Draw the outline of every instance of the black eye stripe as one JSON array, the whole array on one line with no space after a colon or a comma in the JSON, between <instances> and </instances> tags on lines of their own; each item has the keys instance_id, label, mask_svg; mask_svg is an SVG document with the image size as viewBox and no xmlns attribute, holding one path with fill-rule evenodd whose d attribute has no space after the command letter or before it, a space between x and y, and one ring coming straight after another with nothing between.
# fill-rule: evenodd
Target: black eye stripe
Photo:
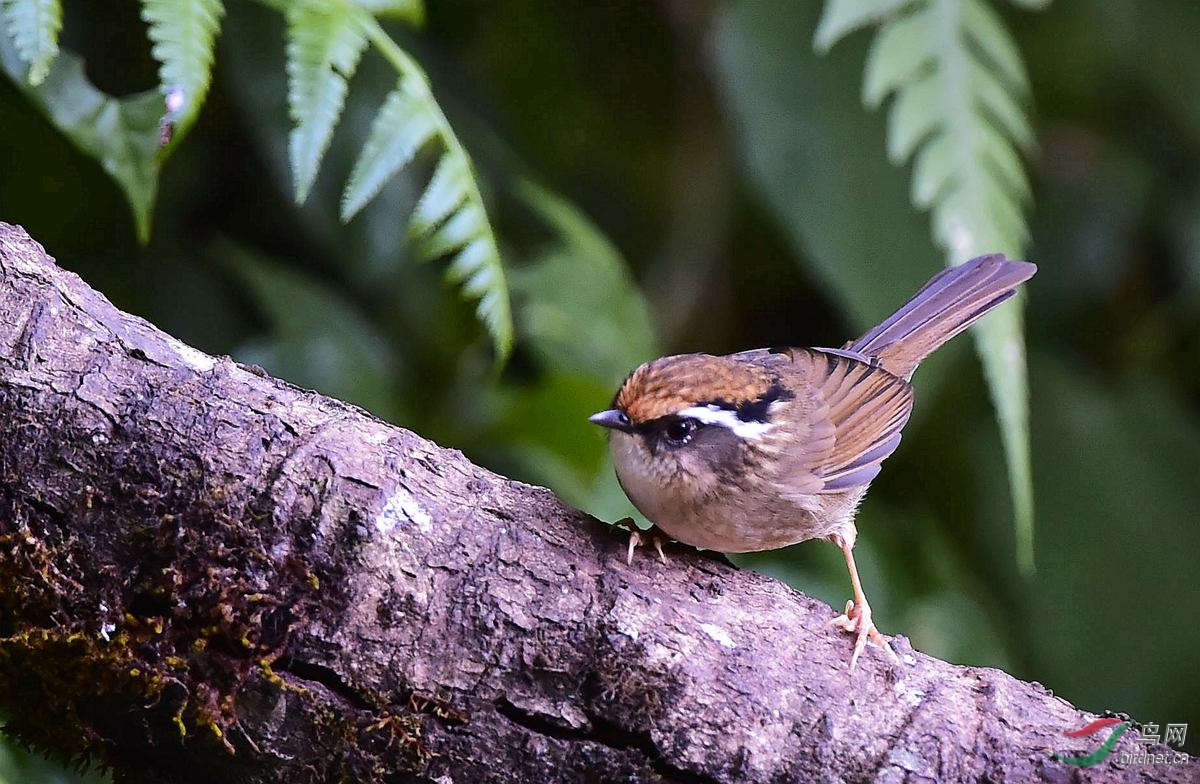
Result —
<instances>
[{"instance_id":1,"label":"black eye stripe","mask_svg":"<svg viewBox=\"0 0 1200 784\"><path fill-rule=\"evenodd\" d=\"M742 422L768 423L770 406L777 401L786 401L794 399L795 395L776 382L762 395L755 399L735 403L725 399L716 399L699 403L698 406L712 406L735 413Z\"/></svg>"}]
</instances>

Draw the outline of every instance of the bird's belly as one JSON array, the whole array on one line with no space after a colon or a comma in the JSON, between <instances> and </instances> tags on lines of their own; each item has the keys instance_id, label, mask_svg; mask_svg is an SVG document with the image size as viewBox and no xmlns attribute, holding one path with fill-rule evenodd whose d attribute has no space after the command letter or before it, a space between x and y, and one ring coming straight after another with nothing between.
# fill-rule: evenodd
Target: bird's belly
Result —
<instances>
[{"instance_id":1,"label":"bird's belly","mask_svg":"<svg viewBox=\"0 0 1200 784\"><path fill-rule=\"evenodd\" d=\"M829 535L825 524L813 511L794 506L787 510L764 509L749 509L734 505L710 503L702 507L684 506L676 510L664 510L656 524L671 537L686 544L727 553L750 552L782 548L800 542Z\"/></svg>"},{"instance_id":2,"label":"bird's belly","mask_svg":"<svg viewBox=\"0 0 1200 784\"><path fill-rule=\"evenodd\" d=\"M857 499L843 501L839 494L805 496L795 501L774 496L759 504L748 503L744 494L732 492L725 496L698 501L665 493L661 487L619 475L623 488L636 507L669 536L685 544L726 553L750 552L775 549L842 531L851 520Z\"/></svg>"}]
</instances>

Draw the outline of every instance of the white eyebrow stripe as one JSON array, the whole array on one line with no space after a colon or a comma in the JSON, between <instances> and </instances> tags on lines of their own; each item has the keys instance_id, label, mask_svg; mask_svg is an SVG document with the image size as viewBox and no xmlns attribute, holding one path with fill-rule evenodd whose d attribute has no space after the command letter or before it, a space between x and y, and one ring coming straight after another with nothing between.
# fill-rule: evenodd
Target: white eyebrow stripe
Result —
<instances>
[{"instance_id":1,"label":"white eyebrow stripe","mask_svg":"<svg viewBox=\"0 0 1200 784\"><path fill-rule=\"evenodd\" d=\"M754 421L748 422L741 420L734 411L710 404L705 406L688 407L677 412L677 416L691 418L703 423L725 427L739 437L746 438L759 439L774 427L774 424Z\"/></svg>"}]
</instances>

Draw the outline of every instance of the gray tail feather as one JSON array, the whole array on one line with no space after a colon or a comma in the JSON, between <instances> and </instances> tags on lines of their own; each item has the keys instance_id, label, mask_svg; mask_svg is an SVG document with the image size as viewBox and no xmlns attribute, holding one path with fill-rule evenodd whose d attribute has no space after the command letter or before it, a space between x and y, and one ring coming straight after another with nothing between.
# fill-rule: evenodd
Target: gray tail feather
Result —
<instances>
[{"instance_id":1,"label":"gray tail feather","mask_svg":"<svg viewBox=\"0 0 1200 784\"><path fill-rule=\"evenodd\" d=\"M1001 253L979 257L943 271L934 277L901 308L880 324L846 347L849 351L872 358L891 373L907 379L924 358L997 306L1014 295L1016 287L1033 276L1037 268L1030 262L1008 260Z\"/></svg>"}]
</instances>

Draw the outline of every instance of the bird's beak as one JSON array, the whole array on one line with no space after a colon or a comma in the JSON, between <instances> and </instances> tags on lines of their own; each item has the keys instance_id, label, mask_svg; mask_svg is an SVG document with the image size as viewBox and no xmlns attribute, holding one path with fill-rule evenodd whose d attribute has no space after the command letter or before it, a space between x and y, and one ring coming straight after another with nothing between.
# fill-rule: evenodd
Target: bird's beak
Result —
<instances>
[{"instance_id":1,"label":"bird's beak","mask_svg":"<svg viewBox=\"0 0 1200 784\"><path fill-rule=\"evenodd\" d=\"M628 433L634 430L633 424L627 415L619 409L611 409L599 412L589 417L589 421L600 426Z\"/></svg>"}]
</instances>

